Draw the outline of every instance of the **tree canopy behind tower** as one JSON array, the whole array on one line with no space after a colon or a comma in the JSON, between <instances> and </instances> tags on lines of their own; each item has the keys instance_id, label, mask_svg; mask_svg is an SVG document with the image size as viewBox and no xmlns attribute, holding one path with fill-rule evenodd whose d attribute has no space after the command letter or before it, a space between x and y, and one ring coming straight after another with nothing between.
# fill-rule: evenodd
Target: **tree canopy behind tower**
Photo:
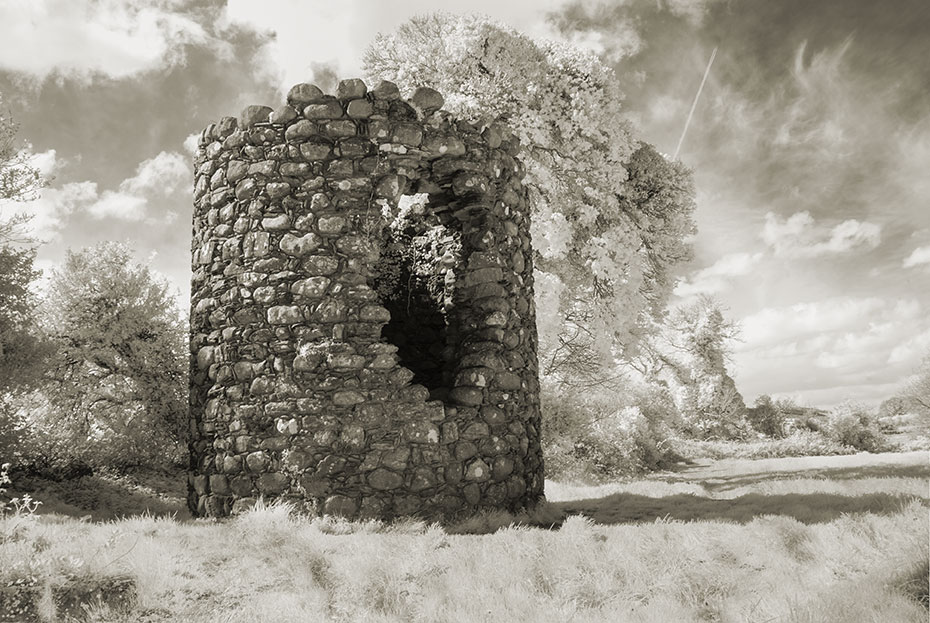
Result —
<instances>
[{"instance_id":1,"label":"tree canopy behind tower","mask_svg":"<svg viewBox=\"0 0 930 623\"><path fill-rule=\"evenodd\" d=\"M485 124L502 118L520 139L534 211L532 232L535 249L537 307L543 373L595 370L591 354L618 355L633 353L646 328L662 315L674 284L672 269L690 256L689 235L693 233L693 187L690 171L678 163L668 161L647 144L637 141L622 109L623 96L616 75L593 54L565 44L536 41L488 18L438 13L411 19L392 34L379 35L365 53L365 68L369 79L395 81L407 95L420 85L434 88L445 96L445 109L473 123Z\"/></svg>"}]
</instances>

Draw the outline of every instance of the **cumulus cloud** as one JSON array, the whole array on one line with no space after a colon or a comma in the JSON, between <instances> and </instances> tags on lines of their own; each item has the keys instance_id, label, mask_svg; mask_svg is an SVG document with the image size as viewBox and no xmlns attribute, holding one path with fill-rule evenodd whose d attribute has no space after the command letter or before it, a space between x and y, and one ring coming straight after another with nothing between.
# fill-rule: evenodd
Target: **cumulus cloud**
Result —
<instances>
[{"instance_id":1,"label":"cumulus cloud","mask_svg":"<svg viewBox=\"0 0 930 623\"><path fill-rule=\"evenodd\" d=\"M100 219L112 218L129 221L141 221L146 219L149 200L152 196L168 196L188 186L191 176L189 161L177 152L161 152L157 156L140 163L134 176L123 180L116 191L105 191L92 203L86 207L87 212L94 217ZM168 220L173 220L178 215L169 213Z\"/></svg>"},{"instance_id":2,"label":"cumulus cloud","mask_svg":"<svg viewBox=\"0 0 930 623\"><path fill-rule=\"evenodd\" d=\"M787 306L764 308L742 319L741 324L744 343L740 350L746 350L793 341L822 334L845 332L868 323L869 318L890 308L888 301L878 297L855 298L851 297L835 297L818 301L799 303ZM907 312L909 308L901 308L901 312Z\"/></svg>"},{"instance_id":3,"label":"cumulus cloud","mask_svg":"<svg viewBox=\"0 0 930 623\"><path fill-rule=\"evenodd\" d=\"M888 356L887 363L892 364L904 363L914 365L924 357L930 355L930 327L928 329L915 335L909 336L892 350Z\"/></svg>"},{"instance_id":4,"label":"cumulus cloud","mask_svg":"<svg viewBox=\"0 0 930 623\"><path fill-rule=\"evenodd\" d=\"M40 240L48 242L59 240L66 220L75 211L86 206L97 198L97 183L88 181L73 183L67 183L57 187L43 189L36 199L17 205L20 210L31 217L28 228L33 236Z\"/></svg>"},{"instance_id":5,"label":"cumulus cloud","mask_svg":"<svg viewBox=\"0 0 930 623\"><path fill-rule=\"evenodd\" d=\"M701 294L713 294L721 292L729 288L733 278L749 274L762 258L762 253L750 253L741 252L726 255L710 266L698 271L688 279L680 283L675 290L675 294L683 297L687 297Z\"/></svg>"},{"instance_id":6,"label":"cumulus cloud","mask_svg":"<svg viewBox=\"0 0 930 623\"><path fill-rule=\"evenodd\" d=\"M360 74L361 49L352 48L364 46L365 41L358 41L357 33L364 20L365 13L378 10L373 6L364 7L356 0L347 0L338 4L317 2L294 2L287 0L270 0L260 3L243 0L229 0L217 24L220 29L239 27L272 34L256 57L256 71L272 74L282 91L299 82L313 81L313 64ZM287 19L281 19L281 15L288 15Z\"/></svg>"},{"instance_id":7,"label":"cumulus cloud","mask_svg":"<svg viewBox=\"0 0 930 623\"><path fill-rule=\"evenodd\" d=\"M191 166L188 160L179 153L162 151L154 157L143 162L138 166L136 175L123 181L120 185L120 190L135 194L157 190L164 194L170 194L178 190L182 184L188 184L192 177Z\"/></svg>"},{"instance_id":8,"label":"cumulus cloud","mask_svg":"<svg viewBox=\"0 0 930 623\"><path fill-rule=\"evenodd\" d=\"M914 249L908 257L904 259L902 266L905 268L911 268L919 265L930 264L930 246L922 246Z\"/></svg>"},{"instance_id":9,"label":"cumulus cloud","mask_svg":"<svg viewBox=\"0 0 930 623\"><path fill-rule=\"evenodd\" d=\"M816 223L809 211L795 213L783 221L772 212L766 213L761 238L773 251L776 255L788 257L814 257L835 253L843 253L862 248L873 249L881 243L881 225L850 219L831 227Z\"/></svg>"},{"instance_id":10,"label":"cumulus cloud","mask_svg":"<svg viewBox=\"0 0 930 623\"><path fill-rule=\"evenodd\" d=\"M42 176L47 179L55 174L62 164L55 149L50 149L43 152L34 153L27 156L29 166L39 171ZM28 148L31 150L31 146Z\"/></svg>"},{"instance_id":11,"label":"cumulus cloud","mask_svg":"<svg viewBox=\"0 0 930 623\"><path fill-rule=\"evenodd\" d=\"M864 391L862 387L887 388L899 382L930 348L930 322L919 301L912 299L884 299L876 297L834 297L829 299L760 310L741 321L743 341L737 345L734 359L740 388L748 394L787 392L800 392L810 404L830 404L849 398L881 399L888 396Z\"/></svg>"},{"instance_id":12,"label":"cumulus cloud","mask_svg":"<svg viewBox=\"0 0 930 623\"><path fill-rule=\"evenodd\" d=\"M228 46L210 35L188 10L186 2L175 0L107 0L99 2L74 2L66 0L33 0L29 2L0 3L0 68L28 75L41 80L52 74L87 80L96 74L112 78L124 78L142 72L184 63L184 47L191 44L212 46L221 51Z\"/></svg>"},{"instance_id":13,"label":"cumulus cloud","mask_svg":"<svg viewBox=\"0 0 930 623\"><path fill-rule=\"evenodd\" d=\"M388 33L415 15L436 11L443 7L426 0L398 0L388 3L363 0L346 0L336 3L313 0L266 0L260 3L249 0L228 0L215 26L221 31L240 28L268 35L255 61L255 71L273 79L283 92L295 83L320 80L324 85L333 82L335 77L343 78L360 77L363 51L379 32ZM574 35L555 33L546 20L547 11L559 10L566 4L565 0L538 0L532 3L516 2L509 3L496 0L471 0L465 10L488 15L532 36L571 39ZM591 37L580 35L575 40L586 47L603 52L607 49L598 35ZM685 0L678 0L681 5L692 4Z\"/></svg>"},{"instance_id":14,"label":"cumulus cloud","mask_svg":"<svg viewBox=\"0 0 930 623\"><path fill-rule=\"evenodd\" d=\"M183 142L183 148L186 153L192 157L196 155L198 147L200 137L200 133L199 132L188 135Z\"/></svg>"},{"instance_id":15,"label":"cumulus cloud","mask_svg":"<svg viewBox=\"0 0 930 623\"><path fill-rule=\"evenodd\" d=\"M174 152L161 152L153 158L143 161L137 168L135 175L122 181L116 190L99 191L97 183L92 181L71 182L42 189L35 199L17 204L16 208L31 217L28 228L36 238L49 242L59 240L68 218L75 213L86 213L97 219L116 219L125 221L170 222L177 218L177 213L170 211L156 219L148 211L149 201L156 197L165 197L188 191L191 176L189 160ZM33 155L32 163L47 175L57 170L61 165L54 150Z\"/></svg>"}]
</instances>

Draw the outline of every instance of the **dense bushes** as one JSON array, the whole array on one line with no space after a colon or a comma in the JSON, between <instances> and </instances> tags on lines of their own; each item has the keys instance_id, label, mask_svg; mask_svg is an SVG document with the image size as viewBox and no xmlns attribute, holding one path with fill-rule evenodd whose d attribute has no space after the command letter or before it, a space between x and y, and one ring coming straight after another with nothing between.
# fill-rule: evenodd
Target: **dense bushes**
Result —
<instances>
[{"instance_id":1,"label":"dense bushes","mask_svg":"<svg viewBox=\"0 0 930 623\"><path fill-rule=\"evenodd\" d=\"M671 439L670 444L676 453L687 460L704 459L720 460L733 458L740 459L753 459L854 454L855 450L821 434L804 429L797 429L788 435L779 439L764 438L753 441L710 441L690 439L681 437Z\"/></svg>"},{"instance_id":2,"label":"dense bushes","mask_svg":"<svg viewBox=\"0 0 930 623\"><path fill-rule=\"evenodd\" d=\"M752 408L747 409L739 429L753 428L756 432L749 435L710 438L693 428L688 420L680 415L667 389L657 383L588 391L574 391L564 385L557 391L543 388L543 438L547 477L556 480L598 482L668 467L678 460L739 458L750 459L850 454L861 451L880 452L891 448L880 431L877 418L860 405L849 403L840 406L828 413L795 405L787 401L773 402L769 396L761 396ZM726 422L740 422L729 415Z\"/></svg>"},{"instance_id":3,"label":"dense bushes","mask_svg":"<svg viewBox=\"0 0 930 623\"><path fill-rule=\"evenodd\" d=\"M627 397L618 392L596 392L566 391L563 387L561 391L543 390L542 400L544 417L543 438L547 477L559 480L599 482L622 476L660 469L669 466L677 459L667 443L672 428L668 425L677 417L671 398L658 389L643 390Z\"/></svg>"},{"instance_id":4,"label":"dense bushes","mask_svg":"<svg viewBox=\"0 0 930 623\"><path fill-rule=\"evenodd\" d=\"M842 445L850 447L860 451L875 452L883 451L887 445L881 432L877 420L863 406L852 403L847 403L836 408L829 413L824 431L827 436Z\"/></svg>"},{"instance_id":5,"label":"dense bushes","mask_svg":"<svg viewBox=\"0 0 930 623\"><path fill-rule=\"evenodd\" d=\"M752 428L765 436L778 439L786 436L786 417L784 413L772 400L770 396L766 395L762 395L756 399L754 406L746 410L746 418Z\"/></svg>"}]
</instances>

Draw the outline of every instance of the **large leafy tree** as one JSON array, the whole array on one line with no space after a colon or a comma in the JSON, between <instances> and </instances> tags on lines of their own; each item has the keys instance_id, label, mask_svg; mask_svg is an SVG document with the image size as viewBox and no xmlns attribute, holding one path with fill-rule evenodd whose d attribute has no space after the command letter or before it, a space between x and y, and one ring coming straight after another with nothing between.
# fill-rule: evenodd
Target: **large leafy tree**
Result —
<instances>
[{"instance_id":1,"label":"large leafy tree","mask_svg":"<svg viewBox=\"0 0 930 623\"><path fill-rule=\"evenodd\" d=\"M380 35L366 51L364 62L369 79L394 81L408 94L420 85L435 88L444 95L446 109L479 126L502 119L520 139L534 208L532 233L537 255L537 307L544 372L596 378L603 365L591 354L620 355L633 353L644 332L661 316L673 286L672 269L691 254L687 239L693 231L693 186L690 172L679 163L668 161L648 145L637 141L621 107L623 98L616 75L594 55L564 44L537 41L483 17L440 13L411 19L392 34Z\"/></svg>"},{"instance_id":2,"label":"large leafy tree","mask_svg":"<svg viewBox=\"0 0 930 623\"><path fill-rule=\"evenodd\" d=\"M154 275L146 265L136 262L130 249L119 243L105 243L77 252L69 252L62 268L53 272L44 303L44 321L56 348L48 372L49 381L44 391L61 423L70 427L85 450L83 458L95 463L132 464L177 456L186 437L186 356L184 326L168 284Z\"/></svg>"},{"instance_id":3,"label":"large leafy tree","mask_svg":"<svg viewBox=\"0 0 930 623\"><path fill-rule=\"evenodd\" d=\"M37 330L34 312L34 298L29 286L39 274L33 267L35 255L34 249L0 245L0 398L16 391L28 388L37 380L44 351Z\"/></svg>"},{"instance_id":4,"label":"large leafy tree","mask_svg":"<svg viewBox=\"0 0 930 623\"><path fill-rule=\"evenodd\" d=\"M912 378L906 385L900 396L908 407L930 420L930 353L923 361Z\"/></svg>"},{"instance_id":5,"label":"large leafy tree","mask_svg":"<svg viewBox=\"0 0 930 623\"><path fill-rule=\"evenodd\" d=\"M40 171L30 163L30 150L17 139L18 125L4 106L1 94L0 97L0 244L6 246L15 242L29 242L28 236L24 235L22 228L28 221L28 217L21 213L4 216L3 209L16 202L29 200L35 198L39 190L45 183Z\"/></svg>"},{"instance_id":6,"label":"large leafy tree","mask_svg":"<svg viewBox=\"0 0 930 623\"><path fill-rule=\"evenodd\" d=\"M9 458L20 442L22 427L15 415L14 399L34 386L40 376L46 349L37 329L35 314L35 300L29 285L40 275L34 268L35 247L26 230L29 218L20 212L5 216L4 211L18 202L34 198L44 181L39 171L30 164L28 149L16 139L18 127L4 107L0 96L0 453Z\"/></svg>"},{"instance_id":7,"label":"large leafy tree","mask_svg":"<svg viewBox=\"0 0 930 623\"><path fill-rule=\"evenodd\" d=\"M739 326L727 318L719 302L712 297L702 296L697 299L674 310L661 328L655 332L644 343L640 353L631 363L649 382L664 384L670 388L686 428L695 436L709 438L734 438L743 436L747 431L745 402L727 368L731 342L739 336Z\"/></svg>"}]
</instances>

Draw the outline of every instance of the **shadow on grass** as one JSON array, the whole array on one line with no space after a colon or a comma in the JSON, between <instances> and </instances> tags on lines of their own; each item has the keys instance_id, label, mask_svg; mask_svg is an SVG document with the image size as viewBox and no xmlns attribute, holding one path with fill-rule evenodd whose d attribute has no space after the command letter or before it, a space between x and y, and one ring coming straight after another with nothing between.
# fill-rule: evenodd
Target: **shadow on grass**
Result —
<instances>
[{"instance_id":1,"label":"shadow on grass","mask_svg":"<svg viewBox=\"0 0 930 623\"><path fill-rule=\"evenodd\" d=\"M749 494L730 499L716 499L686 494L679 494L663 497L652 497L627 493L619 493L599 498L552 503L553 507L566 515L581 514L600 524L616 524L650 522L661 518L687 521L694 520L726 520L745 524L760 515L773 515L788 516L807 524L829 522L846 513L867 513L889 515L899 511L909 502L916 499L927 503L927 499L909 495L895 495L876 493L854 496L830 494L791 494L775 495Z\"/></svg>"},{"instance_id":2,"label":"shadow on grass","mask_svg":"<svg viewBox=\"0 0 930 623\"><path fill-rule=\"evenodd\" d=\"M892 477L901 478L919 478L930 479L930 463L924 464L902 465L884 464L850 467L826 467L802 470L788 470L780 471L768 469L750 473L744 472L732 475L711 473L705 474L690 472L691 466L684 466L675 473L658 475L654 479L670 482L686 482L699 484L710 490L735 488L780 479L796 479L801 478L812 479L849 480Z\"/></svg>"},{"instance_id":3,"label":"shadow on grass","mask_svg":"<svg viewBox=\"0 0 930 623\"><path fill-rule=\"evenodd\" d=\"M42 502L37 511L41 515L57 514L72 517L87 518L93 521L105 521L144 514L159 517L175 516L179 520L191 519L185 497L186 491L183 476L167 474L156 475L148 474L145 479L145 485L138 484L131 479L97 475L89 475L58 481L35 476L23 476L15 478L10 493L17 496L27 491L33 498Z\"/></svg>"}]
</instances>

